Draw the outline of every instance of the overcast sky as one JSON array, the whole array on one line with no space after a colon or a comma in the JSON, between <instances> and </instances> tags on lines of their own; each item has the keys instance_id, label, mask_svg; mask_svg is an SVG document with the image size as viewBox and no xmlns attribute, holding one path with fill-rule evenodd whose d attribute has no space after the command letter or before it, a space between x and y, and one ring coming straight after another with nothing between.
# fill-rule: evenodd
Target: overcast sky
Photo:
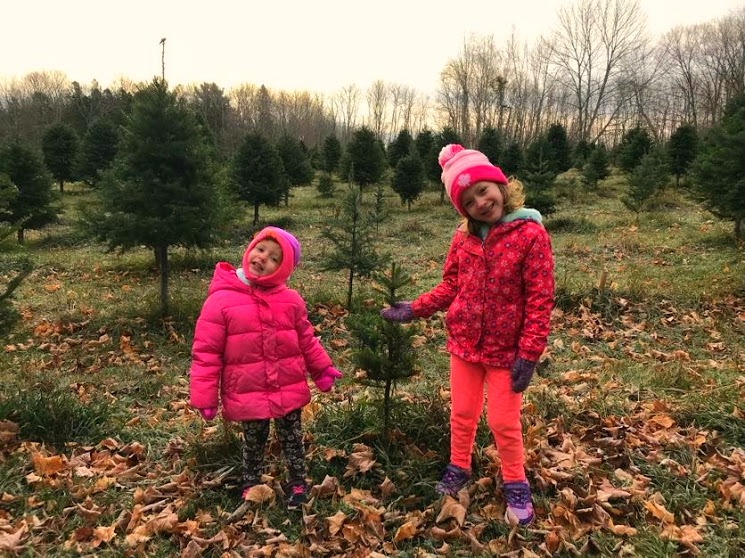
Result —
<instances>
[{"instance_id":1,"label":"overcast sky","mask_svg":"<svg viewBox=\"0 0 745 558\"><path fill-rule=\"evenodd\" d=\"M569 4L568 0L458 0L278 0L128 0L124 2L94 0L4 0L1 13L3 22L0 38L0 81L22 77L31 71L60 70L72 80L88 85L95 78L104 88L121 76L137 81L148 81L161 73L161 38L165 37L165 75L171 85L210 82L226 89L241 83L263 84L271 89L306 90L330 94L352 83L365 90L374 80L410 86L428 94L436 88L440 72L448 60L457 56L468 34L493 35L498 43L514 29L518 37L529 42L555 28L557 8ZM745 5L745 0L639 0L651 34L658 35L677 25L687 25L724 16Z\"/></svg>"}]
</instances>

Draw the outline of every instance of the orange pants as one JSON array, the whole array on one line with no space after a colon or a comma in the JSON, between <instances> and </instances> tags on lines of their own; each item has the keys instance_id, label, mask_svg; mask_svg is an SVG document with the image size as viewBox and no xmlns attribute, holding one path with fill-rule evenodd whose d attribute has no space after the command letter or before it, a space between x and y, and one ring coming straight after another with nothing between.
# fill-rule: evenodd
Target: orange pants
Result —
<instances>
[{"instance_id":1,"label":"orange pants","mask_svg":"<svg viewBox=\"0 0 745 558\"><path fill-rule=\"evenodd\" d=\"M493 436L501 461L503 482L522 481L526 479L524 467L524 450L521 423L521 412L522 394L512 392L510 371L503 368L496 368L466 361L451 354L450 386L451 390L451 453L450 462L470 472L472 454L478 422L482 412L484 401L484 385L486 385L487 401L487 423Z\"/></svg>"}]
</instances>

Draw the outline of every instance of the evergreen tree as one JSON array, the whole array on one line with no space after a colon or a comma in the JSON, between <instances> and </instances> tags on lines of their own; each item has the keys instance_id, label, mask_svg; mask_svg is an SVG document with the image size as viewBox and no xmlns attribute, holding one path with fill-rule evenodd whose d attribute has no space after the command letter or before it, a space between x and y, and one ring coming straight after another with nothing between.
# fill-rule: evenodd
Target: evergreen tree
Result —
<instances>
[{"instance_id":1,"label":"evergreen tree","mask_svg":"<svg viewBox=\"0 0 745 558\"><path fill-rule=\"evenodd\" d=\"M389 218L389 213L386 202L385 188L382 182L378 182L376 185L376 189L374 195L372 210L370 214L371 219L375 224L376 232L379 232L379 225Z\"/></svg>"},{"instance_id":2,"label":"evergreen tree","mask_svg":"<svg viewBox=\"0 0 745 558\"><path fill-rule=\"evenodd\" d=\"M555 200L552 191L556 175L549 167L547 161L539 160L534 168L529 171L524 171L524 178L526 198L525 202L527 206L538 210L543 216L547 216L555 211Z\"/></svg>"},{"instance_id":3,"label":"evergreen tree","mask_svg":"<svg viewBox=\"0 0 745 558\"><path fill-rule=\"evenodd\" d=\"M58 183L60 192L64 192L64 182L74 180L75 176L74 171L76 167L79 148L79 139L73 128L64 123L58 123L47 128L42 137L42 151L45 164L54 178Z\"/></svg>"},{"instance_id":4,"label":"evergreen tree","mask_svg":"<svg viewBox=\"0 0 745 558\"><path fill-rule=\"evenodd\" d=\"M260 205L278 206L284 195L287 183L282 160L276 150L263 135L250 133L245 136L243 141L233 159L231 167L233 182L236 188L238 198L252 205L254 209L253 226L257 225L259 221L259 209Z\"/></svg>"},{"instance_id":5,"label":"evergreen tree","mask_svg":"<svg viewBox=\"0 0 745 558\"><path fill-rule=\"evenodd\" d=\"M668 166L664 151L660 148L655 148L644 156L628 177L629 188L628 193L620 199L625 207L635 213L637 225L639 221L640 213L648 208L656 193L665 187L669 179Z\"/></svg>"},{"instance_id":6,"label":"evergreen tree","mask_svg":"<svg viewBox=\"0 0 745 558\"><path fill-rule=\"evenodd\" d=\"M205 247L211 243L218 223L222 222L219 193L215 186L215 176L201 132L193 114L175 94L168 91L166 82L156 79L135 94L131 115L123 130L120 148L114 164L101 183L101 207L99 212L88 213L85 218L98 236L107 241L110 248L125 250L144 245L153 249L161 276L160 289L161 310L164 315L168 312L168 287L169 273L168 250L170 246Z\"/></svg>"},{"instance_id":7,"label":"evergreen tree","mask_svg":"<svg viewBox=\"0 0 745 558\"><path fill-rule=\"evenodd\" d=\"M357 343L357 348L353 354L353 363L366 373L360 381L363 385L382 387L384 391L382 412L383 418L383 437L387 438L389 433L392 390L396 382L408 379L417 373L417 358L412 346L416 329L382 319L377 311L354 315L348 321L351 332ZM393 262L389 273L375 275L375 290L382 295L386 303L393 304L398 298L400 290L411 283L411 278Z\"/></svg>"},{"instance_id":8,"label":"evergreen tree","mask_svg":"<svg viewBox=\"0 0 745 558\"><path fill-rule=\"evenodd\" d=\"M342 147L340 142L336 136L332 134L326 137L323 144L322 157L322 169L329 173L334 173L338 168L342 154Z\"/></svg>"},{"instance_id":9,"label":"evergreen tree","mask_svg":"<svg viewBox=\"0 0 745 558\"><path fill-rule=\"evenodd\" d=\"M414 141L414 146L420 158L425 166L425 171L428 159L432 157L435 144L435 137L431 130L425 129L418 133ZM431 177L427 176L428 180Z\"/></svg>"},{"instance_id":10,"label":"evergreen tree","mask_svg":"<svg viewBox=\"0 0 745 558\"><path fill-rule=\"evenodd\" d=\"M499 132L495 127L488 126L483 129L479 138L477 145L477 149L487 156L490 162L496 166L500 166L502 154L502 140Z\"/></svg>"},{"instance_id":11,"label":"evergreen tree","mask_svg":"<svg viewBox=\"0 0 745 558\"><path fill-rule=\"evenodd\" d=\"M679 187L681 177L687 172L689 167L695 158L698 147L698 133L695 127L690 124L683 124L676 129L671 136L667 144L667 150L670 163L670 171L675 176L676 182L676 188Z\"/></svg>"},{"instance_id":12,"label":"evergreen tree","mask_svg":"<svg viewBox=\"0 0 745 558\"><path fill-rule=\"evenodd\" d=\"M743 237L742 226L745 215L745 95L741 95L728 102L723 118L715 128L711 129L704 139L701 149L692 167L692 171L697 191L712 212L719 217L734 222L734 230L737 240Z\"/></svg>"},{"instance_id":13,"label":"evergreen tree","mask_svg":"<svg viewBox=\"0 0 745 558\"><path fill-rule=\"evenodd\" d=\"M323 172L319 177L317 185L317 190L322 198L332 198L334 194L335 190L335 183L333 178L331 174Z\"/></svg>"},{"instance_id":14,"label":"evergreen tree","mask_svg":"<svg viewBox=\"0 0 745 558\"><path fill-rule=\"evenodd\" d=\"M83 135L79 172L80 177L93 187L97 185L104 171L110 167L117 154L119 137L118 130L110 120L105 118L94 121Z\"/></svg>"},{"instance_id":15,"label":"evergreen tree","mask_svg":"<svg viewBox=\"0 0 745 558\"><path fill-rule=\"evenodd\" d=\"M554 123L548 129L545 136L547 146L546 159L549 169L556 174L560 174L571 168L571 149L565 128L560 123Z\"/></svg>"},{"instance_id":16,"label":"evergreen tree","mask_svg":"<svg viewBox=\"0 0 745 558\"><path fill-rule=\"evenodd\" d=\"M0 300L0 335L4 335L10 331L19 318L19 314L13 305L13 293L32 270L32 264L28 258L23 257L13 261L4 258L0 267L0 281L1 285ZM17 198L19 194L17 187L13 184L8 175L0 173L0 215L10 215L11 206ZM18 230L19 223L0 223L0 247L4 246L3 241Z\"/></svg>"},{"instance_id":17,"label":"evergreen tree","mask_svg":"<svg viewBox=\"0 0 745 558\"><path fill-rule=\"evenodd\" d=\"M575 146L572 154L574 166L579 169L583 169L585 164L590 156L594 149L593 145L585 139L581 139Z\"/></svg>"},{"instance_id":18,"label":"evergreen tree","mask_svg":"<svg viewBox=\"0 0 745 558\"><path fill-rule=\"evenodd\" d=\"M582 169L582 176L585 183L590 187L595 188L599 180L606 178L609 174L609 163L607 153L605 149L602 145L597 145L590 153L588 158Z\"/></svg>"},{"instance_id":19,"label":"evergreen tree","mask_svg":"<svg viewBox=\"0 0 745 558\"><path fill-rule=\"evenodd\" d=\"M18 192L8 204L0 217L0 221L16 224L17 238L19 243L24 243L24 231L28 229L37 230L55 221L60 209L55 203L55 197L51 188L52 180L39 154L24 143L19 140L14 140L0 149L0 172L7 176Z\"/></svg>"},{"instance_id":20,"label":"evergreen tree","mask_svg":"<svg viewBox=\"0 0 745 558\"><path fill-rule=\"evenodd\" d=\"M619 167L623 170L628 173L632 172L641 161L644 156L653 148L653 141L647 130L639 127L637 127L628 131L624 136L618 148L618 155L617 159Z\"/></svg>"},{"instance_id":21,"label":"evergreen tree","mask_svg":"<svg viewBox=\"0 0 745 558\"><path fill-rule=\"evenodd\" d=\"M399 161L409 155L414 145L414 141L412 135L408 130L405 129L400 131L395 140L390 144L387 152L388 162L389 166L395 169Z\"/></svg>"},{"instance_id":22,"label":"evergreen tree","mask_svg":"<svg viewBox=\"0 0 745 558\"><path fill-rule=\"evenodd\" d=\"M518 142L511 142L504 151L502 158L502 164L499 166L507 177L518 175L520 172L524 164L524 156L523 151Z\"/></svg>"},{"instance_id":23,"label":"evergreen tree","mask_svg":"<svg viewBox=\"0 0 745 558\"><path fill-rule=\"evenodd\" d=\"M462 145L462 140L455 130L451 127L447 126L438 134L434 152L434 158L426 165L425 169L426 175L435 181L440 183L440 202L442 205L445 201L446 192L445 187L441 180L441 175L442 169L439 163L439 154L443 147L450 144L458 144Z\"/></svg>"},{"instance_id":24,"label":"evergreen tree","mask_svg":"<svg viewBox=\"0 0 745 558\"><path fill-rule=\"evenodd\" d=\"M349 178L355 183L363 187L381 180L387 165L385 155L373 132L368 128L364 126L354 132L352 138L346 148L345 155L342 159L341 166L342 176Z\"/></svg>"},{"instance_id":25,"label":"evergreen tree","mask_svg":"<svg viewBox=\"0 0 745 558\"><path fill-rule=\"evenodd\" d=\"M277 150L282 160L285 171L292 186L298 186L310 184L313 178L313 170L306 150L304 150L300 141L288 135L283 135L277 143Z\"/></svg>"},{"instance_id":26,"label":"evergreen tree","mask_svg":"<svg viewBox=\"0 0 745 558\"><path fill-rule=\"evenodd\" d=\"M322 230L322 236L333 243L333 251L325 259L322 265L323 271L334 270L348 270L347 308L351 308L354 277L367 277L379 267L386 258L379 255L375 245L376 236L375 218L363 209L361 190L358 185L350 184L337 217L331 219L332 224Z\"/></svg>"},{"instance_id":27,"label":"evergreen tree","mask_svg":"<svg viewBox=\"0 0 745 558\"><path fill-rule=\"evenodd\" d=\"M395 168L391 183L392 189L399 195L402 204L406 204L410 211L412 202L416 200L422 193L424 186L424 167L415 149L409 155L399 160Z\"/></svg>"},{"instance_id":28,"label":"evergreen tree","mask_svg":"<svg viewBox=\"0 0 745 558\"><path fill-rule=\"evenodd\" d=\"M285 205L288 206L290 188L298 186L311 184L314 172L309 159L307 151L300 141L288 135L284 135L278 140L277 149L279 155L282 160L284 169L289 185L285 192Z\"/></svg>"}]
</instances>

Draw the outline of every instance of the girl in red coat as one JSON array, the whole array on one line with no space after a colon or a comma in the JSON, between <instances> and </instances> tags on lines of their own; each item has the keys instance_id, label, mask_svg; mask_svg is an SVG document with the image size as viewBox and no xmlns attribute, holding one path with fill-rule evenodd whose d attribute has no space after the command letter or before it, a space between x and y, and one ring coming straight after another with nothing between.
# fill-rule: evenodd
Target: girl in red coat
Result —
<instances>
[{"instance_id":1,"label":"girl in red coat","mask_svg":"<svg viewBox=\"0 0 745 558\"><path fill-rule=\"evenodd\" d=\"M444 266L442 281L430 291L421 295L412 302L400 302L380 312L385 319L404 322L419 317L428 317L440 310L446 310L447 348L450 354L451 425L451 458L436 489L443 494L454 495L470 481L471 457L479 418L482 412L486 390L487 421L500 456L504 494L507 504L505 519L512 524L528 525L534 517L531 493L524 469L524 452L520 415L523 390L527 388L547 341L554 294L553 260L550 240L537 211L523 207L524 195L520 181L510 180L480 152L452 144L443 148L439 156L443 182L454 207L465 219L453 236Z\"/></svg>"},{"instance_id":2,"label":"girl in red coat","mask_svg":"<svg viewBox=\"0 0 745 558\"><path fill-rule=\"evenodd\" d=\"M285 284L300 260L300 245L294 236L280 228L266 227L255 235L244 254L241 268L236 269L227 262L218 262L209 288L208 295L197 321L192 350L192 363L190 373L190 402L207 421L214 418L221 403L224 419L242 422L244 438L243 463L243 498L261 479L264 451L268 437L270 419L274 419L275 429L288 465L288 482L285 488L290 509L305 503L307 492L305 454L302 441L301 408L310 401L311 395L307 380L308 373L321 391L327 392L342 374L332 366L331 360L317 338L307 316L306 305L300 295Z\"/></svg>"}]
</instances>

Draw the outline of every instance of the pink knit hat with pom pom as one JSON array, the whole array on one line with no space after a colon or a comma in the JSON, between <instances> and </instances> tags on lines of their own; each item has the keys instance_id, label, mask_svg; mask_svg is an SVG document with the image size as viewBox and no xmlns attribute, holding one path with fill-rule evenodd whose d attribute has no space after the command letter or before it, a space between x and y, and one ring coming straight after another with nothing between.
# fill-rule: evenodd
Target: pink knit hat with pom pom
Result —
<instances>
[{"instance_id":1,"label":"pink knit hat with pom pom","mask_svg":"<svg viewBox=\"0 0 745 558\"><path fill-rule=\"evenodd\" d=\"M458 144L448 144L439 152L438 161L442 169L441 179L448 195L456 210L462 215L467 215L461 204L462 193L470 186L481 181L487 181L504 184L508 183L507 179L501 169L493 165L484 154L476 150L466 149Z\"/></svg>"}]
</instances>

